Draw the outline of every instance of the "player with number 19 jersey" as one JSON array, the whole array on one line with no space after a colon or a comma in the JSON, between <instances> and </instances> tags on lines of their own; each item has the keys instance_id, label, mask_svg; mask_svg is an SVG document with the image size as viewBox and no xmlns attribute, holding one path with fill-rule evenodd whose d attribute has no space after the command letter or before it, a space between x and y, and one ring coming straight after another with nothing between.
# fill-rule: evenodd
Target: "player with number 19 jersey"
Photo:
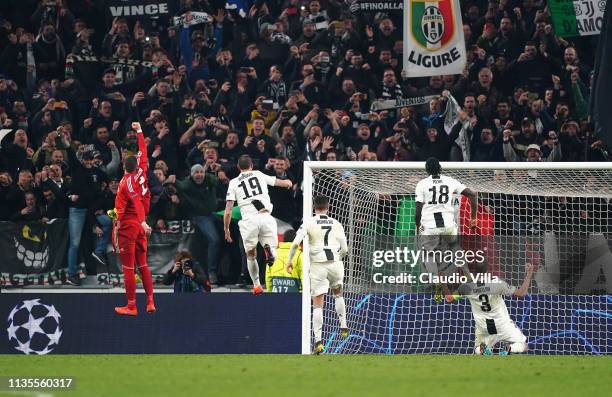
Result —
<instances>
[{"instance_id":1,"label":"player with number 19 jersey","mask_svg":"<svg viewBox=\"0 0 612 397\"><path fill-rule=\"evenodd\" d=\"M226 200L236 201L240 211L242 219L246 221L264 210L271 214L273 207L268 192L268 185L274 186L276 182L276 177L267 175L259 171L242 171L239 176L231 180L228 186Z\"/></svg>"}]
</instances>

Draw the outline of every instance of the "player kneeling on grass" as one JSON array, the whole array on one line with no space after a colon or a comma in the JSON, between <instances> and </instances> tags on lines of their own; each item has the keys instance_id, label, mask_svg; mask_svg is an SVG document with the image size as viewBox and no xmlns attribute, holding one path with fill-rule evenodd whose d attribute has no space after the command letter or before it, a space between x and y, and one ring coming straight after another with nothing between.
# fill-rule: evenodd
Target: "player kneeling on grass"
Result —
<instances>
[{"instance_id":1,"label":"player kneeling on grass","mask_svg":"<svg viewBox=\"0 0 612 397\"><path fill-rule=\"evenodd\" d=\"M527 339L510 317L502 295L512 295L518 297L523 297L527 295L535 269L534 265L527 263L526 276L520 288L513 287L502 281L491 283L466 283L459 286L458 293L469 298L476 327L475 335L476 335L475 349L474 353L478 355L492 355L492 350L498 342L506 343L506 348L498 354L507 355L511 353L523 353L528 350ZM452 302L456 296L446 295L447 302ZM486 261L480 272L485 274L486 268Z\"/></svg>"},{"instance_id":2,"label":"player kneeling on grass","mask_svg":"<svg viewBox=\"0 0 612 397\"><path fill-rule=\"evenodd\" d=\"M341 259L348 253L347 242L343 227L338 221L328 216L329 204L328 198L324 196L316 196L313 201L315 216L301 226L291 246L286 271L291 273L293 266L292 260L299 245L306 235L308 235L309 249L311 293L313 305L312 323L315 340L314 354L319 354L323 352L322 334L324 296L330 288L335 299L335 308L340 321L340 336L346 338L349 334L346 318L346 311L344 299L342 295L342 285L344 273L344 267Z\"/></svg>"},{"instance_id":3,"label":"player kneeling on grass","mask_svg":"<svg viewBox=\"0 0 612 397\"><path fill-rule=\"evenodd\" d=\"M260 243L264 248L267 264L272 265L275 259L278 243L277 226L275 218L271 215L273 207L268 192L267 186L283 187L289 189L294 184L289 180L282 180L272 176L266 175L259 171L254 171L252 159L247 155L241 155L238 160L239 176L229 182L226 198L226 206L224 216L224 230L226 242L232 242L229 226L231 218L232 209L235 201L239 207L242 219L238 224L247 257L248 270L254 286L253 293L257 295L264 293L259 278L259 268L256 257L257 253L257 244Z\"/></svg>"}]
</instances>

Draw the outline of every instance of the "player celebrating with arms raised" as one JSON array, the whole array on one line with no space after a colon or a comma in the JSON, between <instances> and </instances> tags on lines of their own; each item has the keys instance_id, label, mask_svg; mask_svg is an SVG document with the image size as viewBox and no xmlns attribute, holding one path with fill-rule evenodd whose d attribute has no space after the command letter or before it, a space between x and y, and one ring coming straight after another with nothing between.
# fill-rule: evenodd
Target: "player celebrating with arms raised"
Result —
<instances>
[{"instance_id":1,"label":"player celebrating with arms raised","mask_svg":"<svg viewBox=\"0 0 612 397\"><path fill-rule=\"evenodd\" d=\"M136 175L136 179L142 190L143 205L146 216L149 214L150 206L150 191L148 188L148 159L147 146L144 137L144 135L139 122L133 122L131 125L133 129L137 132L137 139L139 151L136 155L138 166Z\"/></svg>"},{"instance_id":2,"label":"player celebrating with arms raised","mask_svg":"<svg viewBox=\"0 0 612 397\"><path fill-rule=\"evenodd\" d=\"M259 268L256 257L257 253L257 244L261 243L265 250L266 262L270 265L274 262L278 240L276 220L271 215L273 207L268 192L267 185L287 188L291 188L294 184L289 180L282 180L275 177L266 175L259 171L254 171L252 160L248 155L241 155L238 160L239 176L229 182L226 198L226 206L224 216L224 231L226 241L232 242L229 228L234 200L238 205L242 219L239 223L239 228L247 258L248 271L253 282L253 294L258 295L264 292L259 279Z\"/></svg>"},{"instance_id":3,"label":"player celebrating with arms raised","mask_svg":"<svg viewBox=\"0 0 612 397\"><path fill-rule=\"evenodd\" d=\"M143 151L139 151L139 156L129 156L124 159L124 175L120 183L115 201L115 209L117 218L114 227L114 243L121 260L126 293L128 302L126 306L116 307L115 311L119 314L137 316L136 299L136 285L134 269L134 264L138 265L147 298L146 311L151 313L156 310L153 298L153 286L151 274L146 261L147 249L147 237L151 232L151 227L146 223L145 216L148 209L148 190L146 177L147 163L145 148L143 160ZM144 145L144 140L139 122L131 125L138 133L139 145L141 138Z\"/></svg>"},{"instance_id":4,"label":"player celebrating with arms raised","mask_svg":"<svg viewBox=\"0 0 612 397\"><path fill-rule=\"evenodd\" d=\"M315 197L313 201L315 216L301 226L291 246L287 266L287 272L292 273L292 260L298 246L307 234L309 245L309 249L311 293L313 305L312 321L315 343L314 354L319 354L323 352L322 333L324 296L331 287L335 302L335 309L338 315L340 323L340 336L346 338L349 334L346 317L346 309L342 291L344 267L341 259L346 255L348 251L346 238L343 227L338 221L328 216L329 206L329 199L325 196L320 195Z\"/></svg>"}]
</instances>

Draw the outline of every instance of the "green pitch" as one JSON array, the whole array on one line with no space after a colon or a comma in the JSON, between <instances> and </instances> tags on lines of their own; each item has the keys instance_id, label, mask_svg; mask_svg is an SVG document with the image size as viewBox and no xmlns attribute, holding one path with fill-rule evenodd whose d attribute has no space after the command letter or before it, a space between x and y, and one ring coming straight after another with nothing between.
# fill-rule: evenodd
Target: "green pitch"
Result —
<instances>
[{"instance_id":1,"label":"green pitch","mask_svg":"<svg viewBox=\"0 0 612 397\"><path fill-rule=\"evenodd\" d=\"M70 392L48 391L37 393L0 393L7 396L24 395L37 396L147 396L245 396L249 397L346 396L430 396L443 397L512 396L516 397L539 396L592 396L609 395L612 378L612 356L601 357L585 356L517 356L501 357L449 356L396 356L370 355L334 356L264 355L92 355L39 357L13 356L0 356L0 376L76 376L76 389Z\"/></svg>"}]
</instances>

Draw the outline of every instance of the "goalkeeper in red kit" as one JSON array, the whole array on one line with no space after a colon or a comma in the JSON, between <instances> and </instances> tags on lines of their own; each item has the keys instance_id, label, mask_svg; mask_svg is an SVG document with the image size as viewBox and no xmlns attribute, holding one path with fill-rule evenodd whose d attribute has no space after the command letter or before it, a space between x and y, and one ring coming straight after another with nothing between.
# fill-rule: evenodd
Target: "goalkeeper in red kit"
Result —
<instances>
[{"instance_id":1,"label":"goalkeeper in red kit","mask_svg":"<svg viewBox=\"0 0 612 397\"><path fill-rule=\"evenodd\" d=\"M136 284L134 268L136 263L140 272L143 284L147 297L147 313L156 311L153 299L153 287L151 274L146 261L147 251L147 237L151 232L151 228L146 222L145 218L149 205L149 193L146 174L147 168L146 146L139 123L132 123L132 127L137 131L140 151L137 156L129 156L124 159L124 175L119 185L115 203L116 219L114 229L114 245L120 257L124 276L126 293L128 302L126 306L115 308L116 313L124 315L137 315L136 300Z\"/></svg>"}]
</instances>

